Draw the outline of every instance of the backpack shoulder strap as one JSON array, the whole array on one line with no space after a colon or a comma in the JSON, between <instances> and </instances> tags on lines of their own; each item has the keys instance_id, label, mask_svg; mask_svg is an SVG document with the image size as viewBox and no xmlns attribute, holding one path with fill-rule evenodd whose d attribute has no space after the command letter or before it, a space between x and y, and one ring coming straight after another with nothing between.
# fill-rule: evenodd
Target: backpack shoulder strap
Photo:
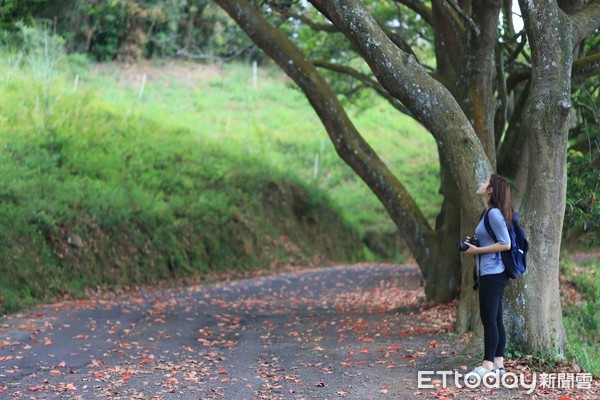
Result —
<instances>
[{"instance_id":1,"label":"backpack shoulder strap","mask_svg":"<svg viewBox=\"0 0 600 400\"><path fill-rule=\"evenodd\" d=\"M484 225L486 230L490 236L494 239L495 242L497 242L497 238L491 226L491 223L490 223L488 214L491 209L487 210L486 210L483 217L484 221Z\"/></svg>"},{"instance_id":2,"label":"backpack shoulder strap","mask_svg":"<svg viewBox=\"0 0 600 400\"><path fill-rule=\"evenodd\" d=\"M484 225L487 232L492 238L494 242L498 242L497 238L494 232L490 222L489 219L489 215L488 215L492 208L491 208L485 212L484 217ZM496 264L498 264L500 260L500 253L495 253L495 256Z\"/></svg>"}]
</instances>

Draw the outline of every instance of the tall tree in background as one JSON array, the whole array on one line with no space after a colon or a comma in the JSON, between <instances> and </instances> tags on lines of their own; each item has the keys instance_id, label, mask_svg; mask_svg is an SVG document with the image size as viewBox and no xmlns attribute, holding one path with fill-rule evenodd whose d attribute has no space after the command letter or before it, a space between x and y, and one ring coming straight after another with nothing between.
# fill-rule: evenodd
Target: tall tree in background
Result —
<instances>
[{"instance_id":1,"label":"tall tree in background","mask_svg":"<svg viewBox=\"0 0 600 400\"><path fill-rule=\"evenodd\" d=\"M598 72L598 55L582 54L581 42L600 27L600 0L557 0L519 1L525 30L515 33L511 0L434 0L425 2L416 0L374 1L346 0L312 0L308 3L288 0L254 2L247 0L216 0L259 47L275 60L302 90L322 121L339 155L369 186L395 222L423 272L428 298L442 302L460 293L458 329L465 332L477 323L477 306L471 280L472 260L458 255L454 247L457 240L470 233L477 222L482 206L474 194L478 184L496 169L514 179L520 189L520 213L532 245L529 262L530 273L511 285L511 301L508 308L509 330L513 340L531 352L561 351L564 339L558 283L560 242L565 205L567 138L572 111L571 84ZM388 100L400 111L411 115L433 135L438 146L441 168L441 190L445 199L434 228L429 224L399 179L392 174L354 126L333 88L336 81L327 82L328 70L353 78L356 86L371 88ZM340 52L325 59L315 59L308 48L303 26L312 28L312 50L335 40ZM417 47L432 45L435 61ZM360 59L346 59L356 51Z\"/></svg>"}]
</instances>

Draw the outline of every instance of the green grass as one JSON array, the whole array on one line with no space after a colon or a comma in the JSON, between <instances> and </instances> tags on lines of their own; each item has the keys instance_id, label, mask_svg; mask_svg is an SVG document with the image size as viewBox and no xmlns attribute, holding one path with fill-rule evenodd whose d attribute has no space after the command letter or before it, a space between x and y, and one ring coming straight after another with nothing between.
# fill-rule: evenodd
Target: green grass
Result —
<instances>
[{"instance_id":1,"label":"green grass","mask_svg":"<svg viewBox=\"0 0 600 400\"><path fill-rule=\"evenodd\" d=\"M574 285L577 295L574 299L567 295L563 296L563 320L567 336L567 349L570 356L574 357L584 370L590 372L595 376L600 376L600 338L597 334L600 330L600 315L598 311L600 307L600 262L588 261L577 265L571 262L563 262L561 274Z\"/></svg>"},{"instance_id":2,"label":"green grass","mask_svg":"<svg viewBox=\"0 0 600 400\"><path fill-rule=\"evenodd\" d=\"M246 154L268 159L271 164L283 171L292 171L303 180L327 191L340 207L346 219L361 231L370 230L392 232L396 229L383 208L369 189L337 155L320 121L302 94L274 67L259 70L258 85L253 89L251 67L242 65L225 65L206 74L197 74L195 79L182 79L171 69L193 70L193 64L175 66L168 63L159 70L152 69L148 76L142 102L139 97L142 68L138 68L138 73L119 78L119 68L83 78L86 86L93 87L98 96L131 112L135 111L161 121L174 129L186 129L199 137L216 141ZM436 147L432 136L409 117L400 114L386 103L379 103L365 111L349 111L360 131L394 173L400 176L429 220L433 222L442 201L438 193L439 178L439 166ZM318 159L318 172L315 173L315 159Z\"/></svg>"},{"instance_id":3,"label":"green grass","mask_svg":"<svg viewBox=\"0 0 600 400\"><path fill-rule=\"evenodd\" d=\"M194 64L151 64L142 96L140 91L143 66L91 65L81 56L65 56L53 45L48 56L34 48L50 38L33 33L29 44L0 52L0 137L2 186L0 196L0 312L13 311L59 295L83 296L86 287L109 287L162 281L220 270L241 270L277 264L305 262L312 253L334 260L377 260L377 255L360 243L360 236L369 231L392 234L396 229L374 195L338 157L317 117L302 94L275 68L260 69L257 88L252 87L251 68L243 65L201 66ZM380 103L365 111L351 111L357 126L394 172L402 176L432 222L439 204L435 143L415 122ZM70 245L74 237L81 237L84 247Z\"/></svg>"}]
</instances>

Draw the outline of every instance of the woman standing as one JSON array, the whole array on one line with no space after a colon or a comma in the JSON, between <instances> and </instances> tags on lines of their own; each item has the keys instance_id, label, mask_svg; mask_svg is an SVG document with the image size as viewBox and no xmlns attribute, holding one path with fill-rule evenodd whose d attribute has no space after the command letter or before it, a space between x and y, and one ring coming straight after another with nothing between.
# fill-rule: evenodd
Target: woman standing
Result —
<instances>
[{"instance_id":1,"label":"woman standing","mask_svg":"<svg viewBox=\"0 0 600 400\"><path fill-rule=\"evenodd\" d=\"M503 321L503 311L502 300L504 290L508 283L508 278L500 253L510 249L511 245L508 229L508 225L512 220L514 213L512 202L510 187L507 181L499 175L493 174L477 189L476 194L480 196L486 208L486 213L497 241L487 232L483 217L476 228L475 233L479 240L480 247L475 246L468 242L464 243L470 248L464 253L476 255L480 278L479 287L480 316L484 329L484 357L481 365L475 368L472 372L483 378L486 374L498 372L501 376L505 372L503 363L506 344L506 334Z\"/></svg>"}]
</instances>

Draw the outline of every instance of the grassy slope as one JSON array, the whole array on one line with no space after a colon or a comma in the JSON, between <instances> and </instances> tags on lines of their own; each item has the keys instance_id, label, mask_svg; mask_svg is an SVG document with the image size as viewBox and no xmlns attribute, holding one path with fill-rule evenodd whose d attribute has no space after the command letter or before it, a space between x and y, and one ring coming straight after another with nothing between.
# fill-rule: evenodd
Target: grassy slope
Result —
<instances>
[{"instance_id":1,"label":"grassy slope","mask_svg":"<svg viewBox=\"0 0 600 400\"><path fill-rule=\"evenodd\" d=\"M568 257L564 255L561 265L561 293L564 325L567 335L567 349L569 354L576 358L577 362L583 367L585 371L592 372L596 377L600 376L600 338L597 334L600 329L600 315L598 311L600 304L600 259L596 253L595 257L585 256L583 260L572 261L578 256Z\"/></svg>"},{"instance_id":2,"label":"grassy slope","mask_svg":"<svg viewBox=\"0 0 600 400\"><path fill-rule=\"evenodd\" d=\"M127 109L134 109L159 119L170 126L186 128L201 137L212 139L268 160L280 170L292 170L304 180L327 190L340 206L346 217L360 229L371 228L394 231L393 225L369 190L337 156L320 122L303 95L276 69L259 70L258 86L253 89L251 68L239 65L227 65L221 68L195 66L191 64L167 64L161 68L145 67L130 68L124 71L105 68L88 83L96 85L101 82L101 96L112 102L118 102ZM441 200L438 194L438 164L435 143L429 134L410 118L400 114L385 103L380 103L364 112L352 112L354 121L361 132L389 165L404 181L429 219L433 221ZM144 91L144 101L138 100L143 72L147 73L147 84ZM318 173L315 180L315 158L319 160ZM115 86L115 74L120 83Z\"/></svg>"},{"instance_id":3,"label":"grassy slope","mask_svg":"<svg viewBox=\"0 0 600 400\"><path fill-rule=\"evenodd\" d=\"M0 74L0 142L4 161L0 168L5 183L0 191L1 257L0 308L10 311L63 292L81 295L85 287L149 282L217 270L242 269L285 263L304 263L312 255L339 261L365 257L358 235L366 229L393 231L393 226L365 185L340 161L306 100L276 71L261 70L258 87L253 90L248 68L237 66L218 68L171 65L149 69L143 95L140 99L141 69L106 66L91 69L71 64L53 72L49 85L41 79L33 79L35 69L27 65L14 69L15 57L2 59ZM408 136L402 154L384 154L409 176L431 167L423 163L422 146L429 138L425 132L399 127L413 124L382 105L360 115L356 121L374 145L386 150ZM426 174L435 182L435 169ZM315 174L315 159L318 153L319 167ZM430 199L420 198L423 204L431 204ZM79 75L76 91L73 77Z\"/></svg>"}]
</instances>

